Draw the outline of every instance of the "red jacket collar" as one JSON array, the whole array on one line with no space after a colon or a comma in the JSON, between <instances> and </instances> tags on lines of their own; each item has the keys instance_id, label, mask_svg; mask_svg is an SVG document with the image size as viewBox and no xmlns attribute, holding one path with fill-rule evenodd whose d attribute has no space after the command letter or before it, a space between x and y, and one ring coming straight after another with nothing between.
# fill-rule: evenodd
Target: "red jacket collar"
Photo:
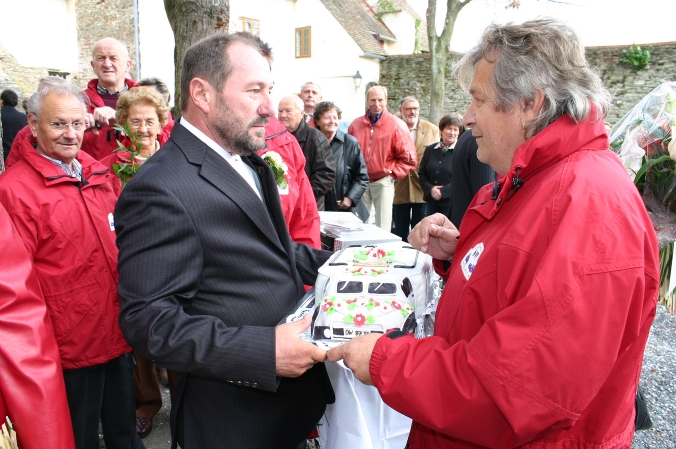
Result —
<instances>
[{"instance_id":1,"label":"red jacket collar","mask_svg":"<svg viewBox=\"0 0 676 449\"><path fill-rule=\"evenodd\" d=\"M517 191L520 186L514 184L527 183L529 177L544 169L553 165L579 151L595 151L608 150L609 146L608 138L602 119L598 119L596 110L593 106L588 118L577 124L566 114L561 117L532 138L520 145L515 151L510 170L504 175L498 178L500 189L497 197L493 197L494 201L487 201L492 198L490 188L484 188L479 195L477 211L487 218L496 214L500 204L510 198Z\"/></svg>"},{"instance_id":2,"label":"red jacket collar","mask_svg":"<svg viewBox=\"0 0 676 449\"><path fill-rule=\"evenodd\" d=\"M85 91L86 96L90 99L93 104L95 108L105 106L105 105L97 90L98 83L98 79L94 79L90 80ZM140 85L133 80L129 79L125 79L125 84L131 89Z\"/></svg>"},{"instance_id":3,"label":"red jacket collar","mask_svg":"<svg viewBox=\"0 0 676 449\"><path fill-rule=\"evenodd\" d=\"M531 175L566 158L576 152L584 150L596 151L609 149L609 143L603 120L598 118L597 110L593 107L588 117L579 123L575 123L569 116L565 114L532 138L520 145L515 152L510 170L498 179L502 185L500 197L512 188L514 176L525 180Z\"/></svg>"},{"instance_id":4,"label":"red jacket collar","mask_svg":"<svg viewBox=\"0 0 676 449\"><path fill-rule=\"evenodd\" d=\"M27 139L20 143L20 149L26 162L45 178L46 185L50 185L59 182L68 181L72 182L72 179L66 175L63 170L41 155L31 144ZM83 151L79 151L76 158L82 167L83 178L88 180L92 174L99 173L103 174L109 171L109 169ZM99 180L89 181L92 185L101 184L107 182L104 176Z\"/></svg>"},{"instance_id":5,"label":"red jacket collar","mask_svg":"<svg viewBox=\"0 0 676 449\"><path fill-rule=\"evenodd\" d=\"M392 114L389 112L387 108L385 108L381 116L375 124L374 127L380 126L380 124L387 120ZM362 117L362 119L370 126L371 126L371 122L368 113L368 108Z\"/></svg>"}]
</instances>

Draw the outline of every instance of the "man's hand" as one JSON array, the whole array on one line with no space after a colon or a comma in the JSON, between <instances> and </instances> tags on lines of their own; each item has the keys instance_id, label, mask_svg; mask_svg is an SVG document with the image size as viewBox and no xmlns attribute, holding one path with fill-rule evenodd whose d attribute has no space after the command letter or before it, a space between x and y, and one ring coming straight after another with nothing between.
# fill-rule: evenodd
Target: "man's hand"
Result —
<instances>
[{"instance_id":1,"label":"man's hand","mask_svg":"<svg viewBox=\"0 0 676 449\"><path fill-rule=\"evenodd\" d=\"M86 130L87 130L91 131L94 135L98 135L100 131L96 128L95 123L94 115L90 113L86 113L85 116L85 120Z\"/></svg>"},{"instance_id":2,"label":"man's hand","mask_svg":"<svg viewBox=\"0 0 676 449\"><path fill-rule=\"evenodd\" d=\"M343 200L341 202L339 206L339 209L345 210L350 208L352 205L352 199L346 196L345 196Z\"/></svg>"},{"instance_id":3,"label":"man's hand","mask_svg":"<svg viewBox=\"0 0 676 449\"><path fill-rule=\"evenodd\" d=\"M435 186L431 189L430 193L433 199L438 201L439 200L442 198L441 190L441 186Z\"/></svg>"},{"instance_id":4,"label":"man's hand","mask_svg":"<svg viewBox=\"0 0 676 449\"><path fill-rule=\"evenodd\" d=\"M294 378L299 376L312 367L316 363L324 362L326 359L326 351L320 349L310 343L299 338L298 335L304 332L310 325L312 321L312 317L308 313L303 319L296 322L283 324L276 327L276 341L275 345L276 355L276 372L277 376Z\"/></svg>"},{"instance_id":5,"label":"man's hand","mask_svg":"<svg viewBox=\"0 0 676 449\"><path fill-rule=\"evenodd\" d=\"M408 238L409 243L415 248L432 256L433 258L444 261L450 261L455 251L459 235L458 231L448 218L442 214L438 213L424 218L411 232Z\"/></svg>"},{"instance_id":6,"label":"man's hand","mask_svg":"<svg viewBox=\"0 0 676 449\"><path fill-rule=\"evenodd\" d=\"M346 366L352 370L354 375L363 383L367 385L373 385L370 375L369 366L370 361L373 350L377 341L383 334L379 334L373 333L368 335L357 337L344 344L331 349L328 353L328 359L333 362L343 359Z\"/></svg>"},{"instance_id":7,"label":"man's hand","mask_svg":"<svg viewBox=\"0 0 676 449\"><path fill-rule=\"evenodd\" d=\"M93 115L95 121L104 126L112 126L115 122L115 110L107 106L103 106L105 107L96 108Z\"/></svg>"}]
</instances>

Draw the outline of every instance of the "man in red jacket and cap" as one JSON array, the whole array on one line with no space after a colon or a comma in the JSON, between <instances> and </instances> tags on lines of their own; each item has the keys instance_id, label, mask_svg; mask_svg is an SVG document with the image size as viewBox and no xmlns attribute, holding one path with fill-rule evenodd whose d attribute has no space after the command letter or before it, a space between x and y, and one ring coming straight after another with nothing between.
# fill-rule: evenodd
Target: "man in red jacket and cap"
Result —
<instances>
[{"instance_id":1,"label":"man in red jacket and cap","mask_svg":"<svg viewBox=\"0 0 676 449\"><path fill-rule=\"evenodd\" d=\"M89 82L87 88L84 92L91 102L87 111L93 115L98 133L94 130L90 130L85 133L82 149L96 159L100 160L104 157L112 154L113 150L118 147L117 141L120 137L120 133L112 128L114 124L116 104L120 94L139 85L134 81L124 77L132 64L126 46L112 37L107 37L98 41L93 47L91 65L97 77Z\"/></svg>"}]
</instances>

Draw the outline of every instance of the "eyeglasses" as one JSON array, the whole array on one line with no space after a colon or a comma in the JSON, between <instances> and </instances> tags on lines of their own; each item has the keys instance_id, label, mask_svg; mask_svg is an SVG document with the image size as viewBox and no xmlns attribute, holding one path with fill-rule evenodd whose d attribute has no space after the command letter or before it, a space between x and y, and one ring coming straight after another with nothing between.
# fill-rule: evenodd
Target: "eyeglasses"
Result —
<instances>
[{"instance_id":1,"label":"eyeglasses","mask_svg":"<svg viewBox=\"0 0 676 449\"><path fill-rule=\"evenodd\" d=\"M403 108L404 111L407 112L417 111L421 108L417 107L412 107L410 108Z\"/></svg>"},{"instance_id":2,"label":"eyeglasses","mask_svg":"<svg viewBox=\"0 0 676 449\"><path fill-rule=\"evenodd\" d=\"M142 120L136 119L135 119L127 121L132 128L139 129L144 123L146 128L154 128L158 123L159 122L153 119Z\"/></svg>"},{"instance_id":3,"label":"eyeglasses","mask_svg":"<svg viewBox=\"0 0 676 449\"><path fill-rule=\"evenodd\" d=\"M69 126L73 128L73 130L78 131L82 130L86 128L85 122L79 121L75 121L70 123L63 121L53 121L51 122L45 122L55 131L64 132Z\"/></svg>"}]
</instances>

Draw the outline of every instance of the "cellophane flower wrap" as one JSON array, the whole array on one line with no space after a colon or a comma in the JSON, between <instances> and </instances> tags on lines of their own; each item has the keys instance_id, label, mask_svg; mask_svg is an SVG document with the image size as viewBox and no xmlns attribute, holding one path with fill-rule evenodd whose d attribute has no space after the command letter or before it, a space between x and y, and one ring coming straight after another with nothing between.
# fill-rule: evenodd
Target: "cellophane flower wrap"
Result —
<instances>
[{"instance_id":1,"label":"cellophane flower wrap","mask_svg":"<svg viewBox=\"0 0 676 449\"><path fill-rule=\"evenodd\" d=\"M618 155L640 192L657 234L660 246L661 286L660 299L665 302L672 313L674 312L674 290L670 284L672 262L676 237L676 141L673 137L676 130L676 82L668 82L660 85L646 96L612 128L609 138L611 147Z\"/></svg>"}]
</instances>

